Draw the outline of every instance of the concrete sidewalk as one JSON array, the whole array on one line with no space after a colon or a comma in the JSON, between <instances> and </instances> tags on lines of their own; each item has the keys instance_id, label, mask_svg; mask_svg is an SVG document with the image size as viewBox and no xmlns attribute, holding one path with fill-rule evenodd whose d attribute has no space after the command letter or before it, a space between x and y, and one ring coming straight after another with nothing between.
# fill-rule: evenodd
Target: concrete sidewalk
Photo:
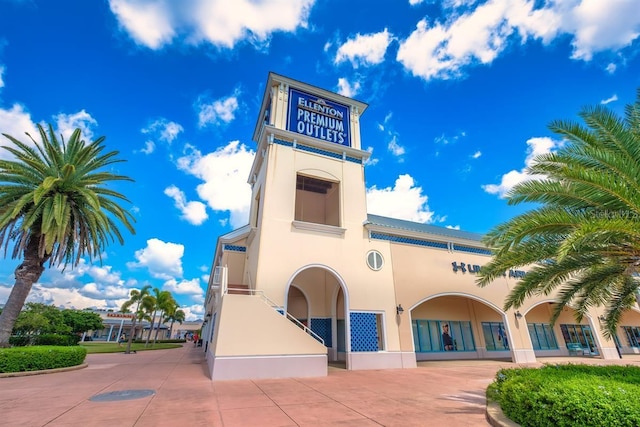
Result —
<instances>
[{"instance_id":1,"label":"concrete sidewalk","mask_svg":"<svg viewBox=\"0 0 640 427\"><path fill-rule=\"evenodd\" d=\"M25 377L0 378L0 425L13 426L228 426L321 426L338 425L361 426L485 426L485 389L500 367L515 367L514 363L489 361L421 362L418 369L368 371L348 371L330 367L328 377L317 378L213 382L208 378L202 349L188 343L180 349L140 352L136 354L96 354L87 356L88 367L80 370ZM100 394L111 392L117 393L145 389L152 395L136 399L116 401L93 401L88 399ZM606 363L595 359L570 358L573 363L584 362ZM620 364L638 364L638 357L633 360L615 361ZM566 360L554 358L553 363Z\"/></svg>"}]
</instances>

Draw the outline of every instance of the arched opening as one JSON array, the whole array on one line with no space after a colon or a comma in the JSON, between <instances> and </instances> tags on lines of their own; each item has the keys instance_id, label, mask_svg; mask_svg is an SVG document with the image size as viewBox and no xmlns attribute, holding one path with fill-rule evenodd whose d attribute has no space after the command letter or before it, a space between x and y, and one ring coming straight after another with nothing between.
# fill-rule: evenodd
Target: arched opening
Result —
<instances>
[{"instance_id":1,"label":"arched opening","mask_svg":"<svg viewBox=\"0 0 640 427\"><path fill-rule=\"evenodd\" d=\"M497 306L469 295L453 294L431 296L418 303L410 309L414 347L417 361L434 360L479 359L509 359L513 358L512 336L504 313Z\"/></svg>"},{"instance_id":2,"label":"arched opening","mask_svg":"<svg viewBox=\"0 0 640 427\"><path fill-rule=\"evenodd\" d=\"M317 265L310 265L297 270L290 280L286 290L287 305L284 309L303 323L324 340L325 345L328 350L328 361L333 364L337 363L346 365L349 348L348 294L343 280L336 272L327 266Z\"/></svg>"}]
</instances>

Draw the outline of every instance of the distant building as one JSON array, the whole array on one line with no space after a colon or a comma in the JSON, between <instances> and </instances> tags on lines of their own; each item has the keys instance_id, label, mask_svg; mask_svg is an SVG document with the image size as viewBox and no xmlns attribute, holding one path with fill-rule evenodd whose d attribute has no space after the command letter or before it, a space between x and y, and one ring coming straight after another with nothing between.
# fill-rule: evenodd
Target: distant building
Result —
<instances>
[{"instance_id":1,"label":"distant building","mask_svg":"<svg viewBox=\"0 0 640 427\"><path fill-rule=\"evenodd\" d=\"M101 341L112 342L117 341L119 336L123 333L128 337L131 333L133 314L117 312L103 309L90 310L100 315L103 321L104 328L96 331L89 331L86 336L95 341ZM171 331L171 322L163 323L158 327L158 320L157 318L151 334L151 339L155 338L156 329L158 329L158 339L179 339L184 338L186 333L199 330L202 326L202 320L196 321L185 321L181 323L175 322ZM146 339L150 329L151 325L149 321L137 321L134 339Z\"/></svg>"},{"instance_id":2,"label":"distant building","mask_svg":"<svg viewBox=\"0 0 640 427\"><path fill-rule=\"evenodd\" d=\"M367 214L364 166L371 153L363 149L360 136L361 118L368 105L271 72L267 82L253 137L258 147L248 180L252 189L249 224L218 237L205 306L204 343L211 379L326 376L328 362L341 362L350 370L416 367L420 360L508 358L517 363L534 362L537 357L570 355L579 349L579 356L618 358L618 352L640 352L640 315L637 309L624 314L615 341L605 338L599 321L603 309L594 306L579 323L570 309L563 313L553 327L549 324L555 295L531 298L518 310L503 311L504 298L526 273L526 269L511 271L485 288L476 287L476 275L491 256L479 234ZM448 185L448 176L436 176L436 185ZM469 206L469 216L480 207ZM428 120L415 111L416 120Z\"/></svg>"}]
</instances>

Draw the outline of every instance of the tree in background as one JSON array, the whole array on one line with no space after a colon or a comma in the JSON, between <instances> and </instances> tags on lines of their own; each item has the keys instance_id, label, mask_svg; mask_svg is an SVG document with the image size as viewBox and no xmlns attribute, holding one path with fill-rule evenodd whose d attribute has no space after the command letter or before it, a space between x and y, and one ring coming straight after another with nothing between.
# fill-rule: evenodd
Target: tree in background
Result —
<instances>
[{"instance_id":1,"label":"tree in background","mask_svg":"<svg viewBox=\"0 0 640 427\"><path fill-rule=\"evenodd\" d=\"M171 292L167 291L159 291L156 295L156 309L160 311L158 322L154 338L154 344L157 342L160 325L164 321L165 313L173 308L177 304Z\"/></svg>"},{"instance_id":2,"label":"tree in background","mask_svg":"<svg viewBox=\"0 0 640 427\"><path fill-rule=\"evenodd\" d=\"M65 265L76 266L82 257L88 256L89 261L99 258L107 245L116 239L122 244L123 238L116 221L122 224L133 234L132 215L117 203L128 200L123 195L108 187L115 181L133 181L128 177L104 171L104 169L122 161L117 159L118 151L104 153L103 136L87 144L81 137L81 129L75 129L67 142L57 137L51 125L46 130L38 124L41 142L37 142L27 133L33 144L22 142L12 136L4 134L12 144L2 147L13 156L12 160L0 159L0 245L4 245L6 251L12 243L12 258L22 258L22 262L15 270L15 282L0 318L0 347L7 347L13 327L33 284L39 280L48 262L49 266Z\"/></svg>"},{"instance_id":3,"label":"tree in background","mask_svg":"<svg viewBox=\"0 0 640 427\"><path fill-rule=\"evenodd\" d=\"M186 314L183 310L179 309L179 307L177 304L169 308L169 311L166 312L163 321L165 323L170 322L170 338L172 338L172 334L174 323L177 322L180 324L186 319Z\"/></svg>"},{"instance_id":4,"label":"tree in background","mask_svg":"<svg viewBox=\"0 0 640 427\"><path fill-rule=\"evenodd\" d=\"M64 323L69 326L73 334L83 334L91 330L95 331L103 329L104 327L102 319L100 315L93 312L70 309L64 309L62 312Z\"/></svg>"},{"instance_id":5,"label":"tree in background","mask_svg":"<svg viewBox=\"0 0 640 427\"><path fill-rule=\"evenodd\" d=\"M567 141L557 152L538 156L527 170L528 174L537 178L516 185L509 193L507 200L512 205L528 202L538 203L538 207L496 227L485 236L485 243L494 251L494 258L481 270L478 285L485 286L511 268L531 266L524 278L520 279L505 301L505 309L517 308L529 297L558 291L551 322L555 322L565 306L569 305L576 310L576 317L579 322L591 306L605 307L605 335L613 337L622 314L636 304L640 261L640 88L635 103L626 106L625 116L621 118L603 106L584 108L579 114L586 125L565 121L551 122L550 129Z\"/></svg>"},{"instance_id":6,"label":"tree in background","mask_svg":"<svg viewBox=\"0 0 640 427\"><path fill-rule=\"evenodd\" d=\"M24 309L20 313L15 323L13 331L14 335L29 336L44 334L58 334L67 335L72 333L72 327L65 322L65 318L61 310L51 305L47 305L40 303L26 303Z\"/></svg>"},{"instance_id":7,"label":"tree in background","mask_svg":"<svg viewBox=\"0 0 640 427\"><path fill-rule=\"evenodd\" d=\"M147 285L139 290L133 289L130 293L130 299L123 304L121 310L122 313L131 313L130 308L135 305L133 312L134 315L125 353L128 354L131 352L131 344L136 331L136 326L138 321L141 321L148 317L147 312L152 309L155 305L153 298L150 294L151 285Z\"/></svg>"}]
</instances>

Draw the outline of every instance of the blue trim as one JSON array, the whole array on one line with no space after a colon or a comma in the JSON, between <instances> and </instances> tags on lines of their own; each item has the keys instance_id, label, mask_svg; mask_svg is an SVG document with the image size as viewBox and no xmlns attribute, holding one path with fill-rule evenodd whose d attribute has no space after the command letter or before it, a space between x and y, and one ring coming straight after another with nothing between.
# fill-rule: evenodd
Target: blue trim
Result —
<instances>
[{"instance_id":1,"label":"blue trim","mask_svg":"<svg viewBox=\"0 0 640 427\"><path fill-rule=\"evenodd\" d=\"M422 246L438 248L443 249L447 249L448 245L446 242L440 242L425 240L411 238L372 232L371 234L371 238L381 240L385 240L393 242L401 243L405 243L417 245Z\"/></svg>"},{"instance_id":2,"label":"blue trim","mask_svg":"<svg viewBox=\"0 0 640 427\"><path fill-rule=\"evenodd\" d=\"M223 250L235 251L240 252L246 252L246 247L244 246L234 245L226 244L223 246Z\"/></svg>"},{"instance_id":3,"label":"blue trim","mask_svg":"<svg viewBox=\"0 0 640 427\"><path fill-rule=\"evenodd\" d=\"M492 255L492 253L489 249L478 248L466 246L461 245L453 244L453 250L456 251L467 252L477 254L488 255Z\"/></svg>"},{"instance_id":4,"label":"blue trim","mask_svg":"<svg viewBox=\"0 0 640 427\"><path fill-rule=\"evenodd\" d=\"M325 150L309 146L304 144L296 143L294 147L293 142L282 140L277 138L273 138L273 143L289 147L293 147L300 150L329 157L335 159L344 160L355 163L359 164L363 163L362 159L350 156L347 156L343 159L343 154L332 152Z\"/></svg>"}]
</instances>

